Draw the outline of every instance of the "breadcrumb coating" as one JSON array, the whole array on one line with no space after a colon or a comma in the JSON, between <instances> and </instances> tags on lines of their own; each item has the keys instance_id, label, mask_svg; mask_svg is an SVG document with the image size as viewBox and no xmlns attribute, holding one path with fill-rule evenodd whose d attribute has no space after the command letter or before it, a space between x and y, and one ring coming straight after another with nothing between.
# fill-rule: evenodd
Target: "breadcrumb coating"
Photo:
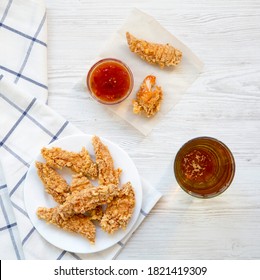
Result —
<instances>
[{"instance_id":1,"label":"breadcrumb coating","mask_svg":"<svg viewBox=\"0 0 260 280\"><path fill-rule=\"evenodd\" d=\"M103 212L102 205L98 205L97 207L91 210L90 210L84 214L86 215L91 219L89 220L101 221L102 218L104 213Z\"/></svg>"},{"instance_id":2,"label":"breadcrumb coating","mask_svg":"<svg viewBox=\"0 0 260 280\"><path fill-rule=\"evenodd\" d=\"M103 144L98 136L94 136L92 139L92 143L94 148L96 158L96 162L98 167L98 183L101 185L112 184L119 185L120 177L122 171L120 168L116 169L114 169L114 162L109 150L107 146Z\"/></svg>"},{"instance_id":3,"label":"breadcrumb coating","mask_svg":"<svg viewBox=\"0 0 260 280\"><path fill-rule=\"evenodd\" d=\"M64 178L55 170L46 164L40 162L36 162L37 173L43 184L47 193L51 195L57 203L62 204L66 199L66 198L69 194L70 190L69 186Z\"/></svg>"},{"instance_id":4,"label":"breadcrumb coating","mask_svg":"<svg viewBox=\"0 0 260 280\"><path fill-rule=\"evenodd\" d=\"M109 203L101 220L100 224L102 229L107 232L111 234L112 234L120 228L125 229L133 213L134 208L135 206L135 196L133 188L130 182L124 184L118 195Z\"/></svg>"},{"instance_id":5,"label":"breadcrumb coating","mask_svg":"<svg viewBox=\"0 0 260 280\"><path fill-rule=\"evenodd\" d=\"M40 151L45 160L48 165L54 168L62 169L63 167L67 167L71 169L73 171L77 173L81 173L91 179L96 179L98 175L98 172L97 165L91 158L88 151L83 147L80 153L70 152L57 147L55 147L48 149L49 148L44 148Z\"/></svg>"},{"instance_id":6,"label":"breadcrumb coating","mask_svg":"<svg viewBox=\"0 0 260 280\"><path fill-rule=\"evenodd\" d=\"M84 176L80 173L81 174L76 174L72 175L72 181L70 187L71 193L73 193L81 191L81 190L94 187L93 185L88 178ZM100 205L95 208L85 213L90 219L91 220L95 220L100 221L103 215L103 213L102 206Z\"/></svg>"},{"instance_id":7,"label":"breadcrumb coating","mask_svg":"<svg viewBox=\"0 0 260 280\"><path fill-rule=\"evenodd\" d=\"M70 190L71 194L73 192L80 191L84 189L93 187L93 186L89 179L81 173L77 173L72 175L72 180L70 186Z\"/></svg>"},{"instance_id":8,"label":"breadcrumb coating","mask_svg":"<svg viewBox=\"0 0 260 280\"><path fill-rule=\"evenodd\" d=\"M73 193L67 197L66 201L63 204L56 207L56 212L57 216L65 220L74 215L75 214L83 214L90 210L94 209L98 206L110 203L113 199L113 198L119 194L119 187L110 183L109 185L103 185L96 187L83 189L83 190Z\"/></svg>"},{"instance_id":9,"label":"breadcrumb coating","mask_svg":"<svg viewBox=\"0 0 260 280\"><path fill-rule=\"evenodd\" d=\"M40 207L37 211L37 216L41 219L45 220L47 222L57 226L67 231L78 233L85 237L93 244L95 243L96 229L95 225L92 223L90 218L82 214L74 215L68 219L67 220L57 217L55 208L48 208Z\"/></svg>"},{"instance_id":10,"label":"breadcrumb coating","mask_svg":"<svg viewBox=\"0 0 260 280\"><path fill-rule=\"evenodd\" d=\"M149 63L154 64L158 64L162 69L166 66L174 66L179 64L182 58L182 52L179 50L168 44L161 44L149 42L144 40L138 39L134 36L128 32L126 32L126 36L127 42L131 51L136 54L141 58Z\"/></svg>"},{"instance_id":11,"label":"breadcrumb coating","mask_svg":"<svg viewBox=\"0 0 260 280\"><path fill-rule=\"evenodd\" d=\"M133 112L136 114L142 113L142 112L148 117L154 116L160 109L161 103L163 99L163 92L161 88L162 87L157 86L156 83L156 77L152 75L148 75L143 81L138 92L137 92L135 101L134 99L133 102Z\"/></svg>"}]
</instances>

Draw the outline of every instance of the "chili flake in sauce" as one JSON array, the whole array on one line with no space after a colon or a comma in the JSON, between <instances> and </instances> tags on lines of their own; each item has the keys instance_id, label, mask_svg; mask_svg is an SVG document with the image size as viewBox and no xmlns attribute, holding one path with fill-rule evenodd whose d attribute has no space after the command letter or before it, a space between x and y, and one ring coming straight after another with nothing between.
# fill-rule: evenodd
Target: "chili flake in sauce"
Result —
<instances>
[{"instance_id":1,"label":"chili flake in sauce","mask_svg":"<svg viewBox=\"0 0 260 280\"><path fill-rule=\"evenodd\" d=\"M115 60L105 59L95 64L90 71L88 77L88 85L90 90L94 96L97 100L104 103L108 103L112 104L117 103L123 100L128 96L131 91L132 87L132 75L129 69L121 61Z\"/></svg>"}]
</instances>

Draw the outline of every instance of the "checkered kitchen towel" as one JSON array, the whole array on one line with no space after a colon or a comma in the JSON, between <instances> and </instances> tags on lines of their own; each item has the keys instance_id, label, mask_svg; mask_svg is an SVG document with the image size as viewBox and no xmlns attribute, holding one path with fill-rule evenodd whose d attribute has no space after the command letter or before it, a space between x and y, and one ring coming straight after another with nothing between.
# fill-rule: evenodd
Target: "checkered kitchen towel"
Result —
<instances>
[{"instance_id":1,"label":"checkered kitchen towel","mask_svg":"<svg viewBox=\"0 0 260 280\"><path fill-rule=\"evenodd\" d=\"M47 27L45 6L43 0L0 0L0 76L2 80L7 80L17 85L44 102L47 100ZM16 220L14 216L7 189L7 185L0 164L0 240L1 246L0 255L0 259L19 259L24 258L21 243L19 240ZM3 112L0 112L0 118L4 118Z\"/></svg>"},{"instance_id":2,"label":"checkered kitchen towel","mask_svg":"<svg viewBox=\"0 0 260 280\"><path fill-rule=\"evenodd\" d=\"M47 98L46 31L46 16L44 6L40 0L0 0L0 160L4 172L0 174L0 259L107 259L115 259L128 240L159 199L161 195L145 181L143 181L143 196L142 209L135 227L125 238L110 248L98 253L90 254L75 254L61 250L53 246L40 236L31 223L25 210L23 198L23 185L27 171L35 155L39 153L40 148L61 137L81 133L78 129L60 116L45 104Z\"/></svg>"},{"instance_id":3,"label":"checkered kitchen towel","mask_svg":"<svg viewBox=\"0 0 260 280\"><path fill-rule=\"evenodd\" d=\"M13 82L43 101L47 101L47 29L46 12L44 2L44 0L0 0L0 74L4 75L3 79L7 79Z\"/></svg>"}]
</instances>

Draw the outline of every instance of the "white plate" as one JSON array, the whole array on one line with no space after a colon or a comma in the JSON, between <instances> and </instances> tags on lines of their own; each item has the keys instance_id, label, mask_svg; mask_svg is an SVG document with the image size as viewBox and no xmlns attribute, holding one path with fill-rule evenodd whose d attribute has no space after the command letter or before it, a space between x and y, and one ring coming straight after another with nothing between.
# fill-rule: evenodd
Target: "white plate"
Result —
<instances>
[{"instance_id":1,"label":"white plate","mask_svg":"<svg viewBox=\"0 0 260 280\"><path fill-rule=\"evenodd\" d=\"M99 226L96 227L96 241L94 245L90 243L87 239L78 234L65 231L38 218L36 214L38 207L52 207L57 205L51 196L45 192L43 185L36 172L35 161L45 162L40 153L36 158L29 168L26 178L24 188L24 192L25 206L30 219L37 231L49 242L59 248L76 253L94 253L106 249L120 241L127 235L134 225L140 213L142 200L142 190L140 177L134 163L125 151L115 144L103 138L100 138L103 143L108 147L113 158L115 168L120 167L123 171L121 175L121 185L129 181L131 182L135 192L136 200L135 208L126 230L119 230L111 235L101 230ZM86 147L90 154L94 159L94 151L91 141L93 136L84 134L80 135L76 135L57 140L46 147L59 147L70 151L79 152L83 146ZM69 181L71 174L69 170L65 168L62 175Z\"/></svg>"}]
</instances>

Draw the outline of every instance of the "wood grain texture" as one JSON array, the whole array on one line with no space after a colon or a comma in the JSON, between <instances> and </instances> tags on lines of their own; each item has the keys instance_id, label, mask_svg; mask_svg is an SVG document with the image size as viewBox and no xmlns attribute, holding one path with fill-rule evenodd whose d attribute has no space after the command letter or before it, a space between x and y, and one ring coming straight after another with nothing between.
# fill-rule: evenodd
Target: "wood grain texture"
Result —
<instances>
[{"instance_id":1,"label":"wood grain texture","mask_svg":"<svg viewBox=\"0 0 260 280\"><path fill-rule=\"evenodd\" d=\"M120 254L117 259L260 259L260 82L260 57L259 53L260 39L260 2L256 0L171 1L167 0L118 1L60 0L53 1L47 0L48 16L48 64L49 86L49 105L86 133L100 135L118 143L133 159L141 175L146 178L162 193L163 197L135 233ZM119 28L134 6L154 16L161 24L193 50L205 64L203 72L177 105L146 138L125 122L93 101L85 91L82 82L86 72L86 68L115 30ZM218 138L228 145L233 152L236 162L236 175L232 186L221 196L208 200L195 199L184 193L177 185L172 170L173 161L177 151L183 143L190 139L202 135L206 135Z\"/></svg>"}]
</instances>

